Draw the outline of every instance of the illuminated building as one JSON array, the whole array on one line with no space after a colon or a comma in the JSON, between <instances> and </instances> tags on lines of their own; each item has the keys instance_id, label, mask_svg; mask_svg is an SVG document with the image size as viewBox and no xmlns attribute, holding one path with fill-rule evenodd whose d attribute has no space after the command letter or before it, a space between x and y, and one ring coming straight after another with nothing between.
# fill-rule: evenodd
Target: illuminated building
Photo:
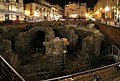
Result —
<instances>
[{"instance_id":1,"label":"illuminated building","mask_svg":"<svg viewBox=\"0 0 120 81\"><path fill-rule=\"evenodd\" d=\"M57 4L53 5L52 4L51 13L51 18L50 16L51 20L53 19L54 20L58 20L62 18L63 18L64 10Z\"/></svg>"},{"instance_id":2,"label":"illuminated building","mask_svg":"<svg viewBox=\"0 0 120 81\"><path fill-rule=\"evenodd\" d=\"M65 11L64 16L67 18L86 18L86 3L78 3L72 2L74 3L70 3L66 5L65 6Z\"/></svg>"},{"instance_id":3,"label":"illuminated building","mask_svg":"<svg viewBox=\"0 0 120 81\"><path fill-rule=\"evenodd\" d=\"M27 20L32 21L38 21L43 19L49 16L50 15L50 11L51 7L50 3L46 2L42 0L43 1L38 2L34 1L36 2L24 4L24 11L27 17Z\"/></svg>"},{"instance_id":4,"label":"illuminated building","mask_svg":"<svg viewBox=\"0 0 120 81\"><path fill-rule=\"evenodd\" d=\"M98 0L98 1L94 7L94 17L97 18L108 18L114 20L115 20L119 19L120 15L119 4L120 6L120 1L118 0Z\"/></svg>"},{"instance_id":5,"label":"illuminated building","mask_svg":"<svg viewBox=\"0 0 120 81\"><path fill-rule=\"evenodd\" d=\"M24 11L27 16L27 20L30 21L40 21L47 20L48 21L53 20L57 20L61 17L61 13L62 11L61 7L60 7L57 5L52 5L48 2L44 0L40 0L36 1L36 0L32 3L28 3L24 4Z\"/></svg>"},{"instance_id":6,"label":"illuminated building","mask_svg":"<svg viewBox=\"0 0 120 81\"><path fill-rule=\"evenodd\" d=\"M23 20L25 15L24 16L23 7L23 0L0 0L0 21L3 21L7 19L14 20Z\"/></svg>"},{"instance_id":7,"label":"illuminated building","mask_svg":"<svg viewBox=\"0 0 120 81\"><path fill-rule=\"evenodd\" d=\"M89 8L87 8L86 19L91 19L93 17L93 13L94 13L93 9Z\"/></svg>"}]
</instances>

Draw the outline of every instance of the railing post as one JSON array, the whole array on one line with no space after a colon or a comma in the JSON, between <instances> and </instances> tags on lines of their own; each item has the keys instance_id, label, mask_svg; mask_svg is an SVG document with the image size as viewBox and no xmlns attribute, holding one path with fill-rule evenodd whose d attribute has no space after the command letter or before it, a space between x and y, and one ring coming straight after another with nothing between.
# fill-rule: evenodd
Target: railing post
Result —
<instances>
[{"instance_id":1,"label":"railing post","mask_svg":"<svg viewBox=\"0 0 120 81\"><path fill-rule=\"evenodd\" d=\"M113 53L113 43L112 45L112 55Z\"/></svg>"},{"instance_id":2,"label":"railing post","mask_svg":"<svg viewBox=\"0 0 120 81\"><path fill-rule=\"evenodd\" d=\"M120 59L120 50L114 45L112 45L112 54L114 55L113 51L114 47L118 52L117 51L118 55L117 53L118 58L117 58L119 63Z\"/></svg>"},{"instance_id":3,"label":"railing post","mask_svg":"<svg viewBox=\"0 0 120 81\"><path fill-rule=\"evenodd\" d=\"M90 81L90 70L89 73L89 78L88 76L89 80Z\"/></svg>"},{"instance_id":4,"label":"railing post","mask_svg":"<svg viewBox=\"0 0 120 81\"><path fill-rule=\"evenodd\" d=\"M120 50L118 50L118 63L120 60Z\"/></svg>"}]
</instances>

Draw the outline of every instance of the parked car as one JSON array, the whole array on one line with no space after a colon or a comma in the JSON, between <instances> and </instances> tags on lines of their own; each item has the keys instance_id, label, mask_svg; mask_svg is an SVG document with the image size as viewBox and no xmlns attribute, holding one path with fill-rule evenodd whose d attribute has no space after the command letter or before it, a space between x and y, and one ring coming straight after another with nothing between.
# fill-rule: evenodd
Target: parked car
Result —
<instances>
[{"instance_id":1,"label":"parked car","mask_svg":"<svg viewBox=\"0 0 120 81\"><path fill-rule=\"evenodd\" d=\"M116 26L120 26L120 22L116 22Z\"/></svg>"},{"instance_id":2,"label":"parked car","mask_svg":"<svg viewBox=\"0 0 120 81\"><path fill-rule=\"evenodd\" d=\"M14 20L14 23L20 23L22 21L18 20Z\"/></svg>"}]
</instances>

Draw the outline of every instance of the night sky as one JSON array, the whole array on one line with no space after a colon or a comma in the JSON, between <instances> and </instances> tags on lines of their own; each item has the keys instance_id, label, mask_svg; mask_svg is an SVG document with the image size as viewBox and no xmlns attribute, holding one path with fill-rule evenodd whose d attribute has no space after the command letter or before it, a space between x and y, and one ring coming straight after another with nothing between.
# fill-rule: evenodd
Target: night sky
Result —
<instances>
[{"instance_id":1,"label":"night sky","mask_svg":"<svg viewBox=\"0 0 120 81\"><path fill-rule=\"evenodd\" d=\"M73 1L78 2L79 1L81 3L86 2L88 8L89 7L93 8L93 7L98 0L45 0L53 4L58 4L62 6L63 8L64 6L64 5L69 3L70 1L73 2Z\"/></svg>"},{"instance_id":2,"label":"night sky","mask_svg":"<svg viewBox=\"0 0 120 81\"><path fill-rule=\"evenodd\" d=\"M47 1L51 3L52 4L58 4L63 7L64 7L64 5L69 3L70 1L73 2L73 1L77 2L80 1L78 2L82 3L86 2L87 6L88 7L93 8L93 7L98 0L46 0ZM25 3L35 1L33 0L24 0Z\"/></svg>"}]
</instances>

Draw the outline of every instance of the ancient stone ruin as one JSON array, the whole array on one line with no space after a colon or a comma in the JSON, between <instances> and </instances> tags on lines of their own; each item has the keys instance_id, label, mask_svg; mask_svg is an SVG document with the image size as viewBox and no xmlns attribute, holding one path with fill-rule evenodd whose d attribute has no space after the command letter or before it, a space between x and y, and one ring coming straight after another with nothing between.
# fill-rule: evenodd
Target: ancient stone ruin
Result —
<instances>
[{"instance_id":1,"label":"ancient stone ruin","mask_svg":"<svg viewBox=\"0 0 120 81\"><path fill-rule=\"evenodd\" d=\"M54 77L66 75L79 72L90 69L90 68L94 66L96 64L92 61L95 61L94 57L95 58L99 57L101 52L101 43L104 39L104 36L95 28L94 24L82 24L78 23L74 24L63 23L61 26L61 24L56 26L55 25L51 26L44 26L40 25L31 27L32 28L26 29L22 28L18 30L17 28L1 28L0 39L0 52L16 69L27 81L38 81L42 79L52 78ZM5 56L9 55L8 56L8 57Z\"/></svg>"}]
</instances>

